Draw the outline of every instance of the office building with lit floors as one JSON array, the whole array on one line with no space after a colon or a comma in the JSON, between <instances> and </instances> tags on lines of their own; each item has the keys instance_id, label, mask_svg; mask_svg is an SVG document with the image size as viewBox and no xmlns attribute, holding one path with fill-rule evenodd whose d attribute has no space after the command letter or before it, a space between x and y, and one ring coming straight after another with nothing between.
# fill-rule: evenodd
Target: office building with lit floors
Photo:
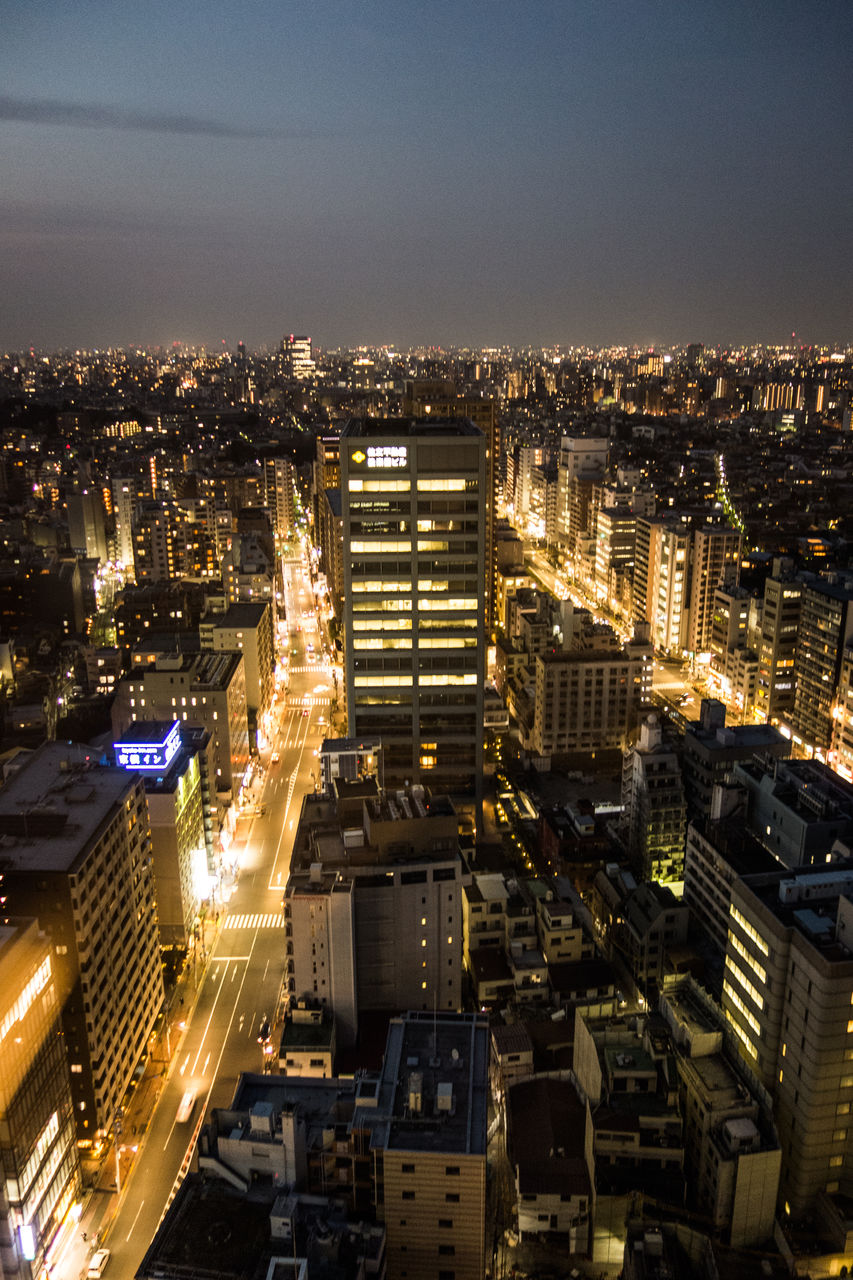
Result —
<instances>
[{"instance_id":1,"label":"office building with lit floors","mask_svg":"<svg viewBox=\"0 0 853 1280\"><path fill-rule=\"evenodd\" d=\"M0 923L0 1175L0 1276L44 1276L51 1249L73 1204L80 1199L81 1183L69 1070L60 1021L60 1010L50 938L41 933L35 919L5 918Z\"/></svg>"},{"instance_id":2,"label":"office building with lit floors","mask_svg":"<svg viewBox=\"0 0 853 1280\"><path fill-rule=\"evenodd\" d=\"M853 1191L853 883L853 863L848 861L820 871L809 869L750 875L733 883L730 903L722 1005L743 1059L772 1096L782 1155L780 1202L795 1218L812 1209L822 1195L849 1197Z\"/></svg>"},{"instance_id":3,"label":"office building with lit floors","mask_svg":"<svg viewBox=\"0 0 853 1280\"><path fill-rule=\"evenodd\" d=\"M346 685L350 737L382 738L386 786L421 784L457 795L479 796L482 776L485 647L486 443L483 433L467 420L352 419L341 432L341 467Z\"/></svg>"},{"instance_id":4,"label":"office building with lit floors","mask_svg":"<svg viewBox=\"0 0 853 1280\"><path fill-rule=\"evenodd\" d=\"M0 794L0 867L7 912L35 918L49 939L62 1014L62 1030L68 1059L78 1138L88 1142L110 1127L145 1049L163 999L163 990L147 805L142 775L99 763L100 756L86 747L48 742L9 778Z\"/></svg>"}]
</instances>

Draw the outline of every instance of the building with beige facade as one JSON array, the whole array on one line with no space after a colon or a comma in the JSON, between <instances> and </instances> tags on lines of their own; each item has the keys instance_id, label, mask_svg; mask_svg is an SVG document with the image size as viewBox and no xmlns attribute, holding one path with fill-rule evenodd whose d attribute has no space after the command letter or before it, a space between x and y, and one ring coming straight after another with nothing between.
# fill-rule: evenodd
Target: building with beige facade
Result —
<instances>
[{"instance_id":1,"label":"building with beige facade","mask_svg":"<svg viewBox=\"0 0 853 1280\"><path fill-rule=\"evenodd\" d=\"M733 884L722 998L723 1009L746 1063L772 1095L782 1155L780 1205L797 1217L813 1207L820 1193L849 1195L853 1186L853 1160L851 1143L853 1104L853 867L849 861L820 870L806 869L745 877Z\"/></svg>"},{"instance_id":2,"label":"building with beige facade","mask_svg":"<svg viewBox=\"0 0 853 1280\"><path fill-rule=\"evenodd\" d=\"M7 912L35 917L50 940L79 1139L90 1141L110 1127L145 1048L164 997L147 806L142 775L99 763L101 755L81 746L50 742L39 749L7 782L0 795L0 833L3 837L2 873Z\"/></svg>"}]
</instances>

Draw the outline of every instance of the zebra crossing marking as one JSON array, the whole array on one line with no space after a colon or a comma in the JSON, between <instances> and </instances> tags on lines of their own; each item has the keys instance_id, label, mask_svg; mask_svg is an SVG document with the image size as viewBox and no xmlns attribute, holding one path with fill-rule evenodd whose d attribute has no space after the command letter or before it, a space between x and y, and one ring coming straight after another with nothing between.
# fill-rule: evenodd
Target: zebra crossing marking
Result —
<instances>
[{"instance_id":1,"label":"zebra crossing marking","mask_svg":"<svg viewBox=\"0 0 853 1280\"><path fill-rule=\"evenodd\" d=\"M224 924L224 929L252 928L271 928L283 926L283 920L280 913L244 913L226 917Z\"/></svg>"}]
</instances>

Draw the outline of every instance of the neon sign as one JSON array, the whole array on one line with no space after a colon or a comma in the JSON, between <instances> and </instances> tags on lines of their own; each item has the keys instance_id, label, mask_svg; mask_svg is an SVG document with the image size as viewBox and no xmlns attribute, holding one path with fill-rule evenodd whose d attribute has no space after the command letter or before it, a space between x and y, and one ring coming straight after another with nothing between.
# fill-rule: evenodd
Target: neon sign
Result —
<instances>
[{"instance_id":1,"label":"neon sign","mask_svg":"<svg viewBox=\"0 0 853 1280\"><path fill-rule=\"evenodd\" d=\"M166 769L181 747L180 724L176 721L171 726L161 742L141 742L115 743L114 747L117 765L129 770L150 771L161 771Z\"/></svg>"}]
</instances>

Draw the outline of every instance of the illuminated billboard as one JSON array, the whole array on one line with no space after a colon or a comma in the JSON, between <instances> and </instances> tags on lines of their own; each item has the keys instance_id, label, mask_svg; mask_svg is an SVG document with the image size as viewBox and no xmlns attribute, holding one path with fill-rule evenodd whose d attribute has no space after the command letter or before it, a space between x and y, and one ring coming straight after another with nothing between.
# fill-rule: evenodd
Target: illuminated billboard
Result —
<instances>
[{"instance_id":1,"label":"illuminated billboard","mask_svg":"<svg viewBox=\"0 0 853 1280\"><path fill-rule=\"evenodd\" d=\"M170 725L164 736L149 734L148 739L135 741L114 743L115 758L118 765L129 770L150 771L157 771L161 772L167 768L181 747L180 725L177 721ZM149 724L144 727L150 730L153 726Z\"/></svg>"}]
</instances>

